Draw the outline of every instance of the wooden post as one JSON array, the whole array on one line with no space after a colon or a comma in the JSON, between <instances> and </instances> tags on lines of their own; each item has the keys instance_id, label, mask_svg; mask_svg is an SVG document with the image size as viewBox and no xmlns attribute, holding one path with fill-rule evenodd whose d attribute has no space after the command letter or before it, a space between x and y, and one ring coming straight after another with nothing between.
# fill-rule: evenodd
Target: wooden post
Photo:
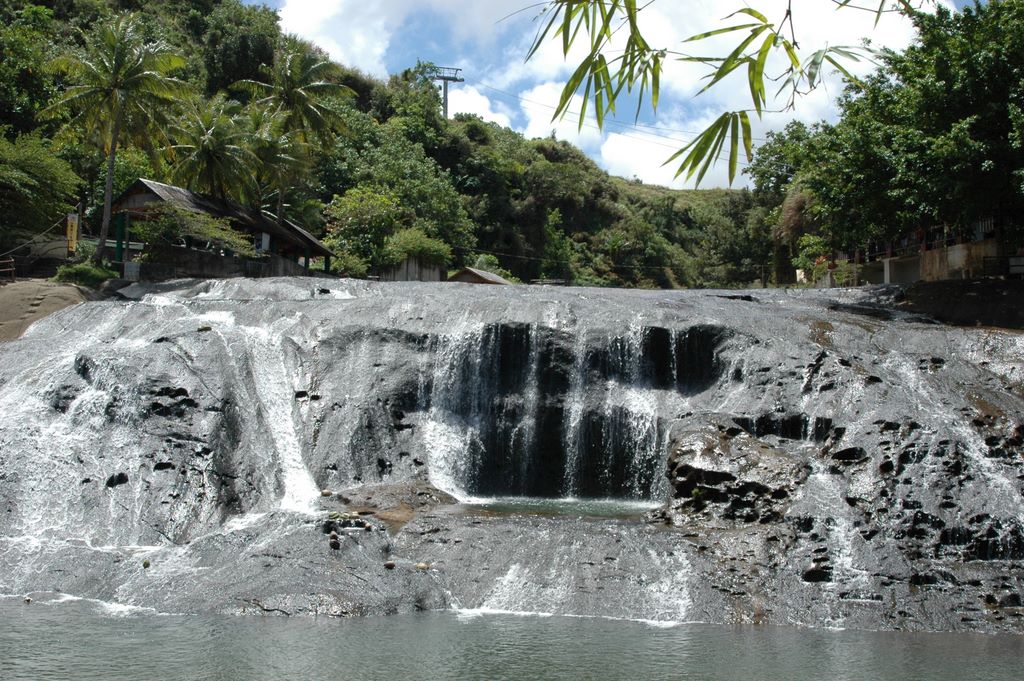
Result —
<instances>
[{"instance_id":1,"label":"wooden post","mask_svg":"<svg viewBox=\"0 0 1024 681\"><path fill-rule=\"evenodd\" d=\"M120 213L114 218L115 228L115 237L116 241L115 254L115 262L124 262L124 256L125 220L125 213ZM106 244L102 243L99 247L104 248Z\"/></svg>"}]
</instances>

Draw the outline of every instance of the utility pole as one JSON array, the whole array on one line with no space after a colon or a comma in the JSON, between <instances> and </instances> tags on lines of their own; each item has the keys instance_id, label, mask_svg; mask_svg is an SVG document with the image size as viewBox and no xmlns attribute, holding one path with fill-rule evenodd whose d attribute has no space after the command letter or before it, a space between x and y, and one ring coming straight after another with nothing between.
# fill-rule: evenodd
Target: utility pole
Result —
<instances>
[{"instance_id":1,"label":"utility pole","mask_svg":"<svg viewBox=\"0 0 1024 681\"><path fill-rule=\"evenodd\" d=\"M464 78L460 76L461 69L448 67L435 67L431 75L431 80L438 80L442 81L443 93L443 113L446 120L448 117L448 87L449 82L464 82Z\"/></svg>"}]
</instances>

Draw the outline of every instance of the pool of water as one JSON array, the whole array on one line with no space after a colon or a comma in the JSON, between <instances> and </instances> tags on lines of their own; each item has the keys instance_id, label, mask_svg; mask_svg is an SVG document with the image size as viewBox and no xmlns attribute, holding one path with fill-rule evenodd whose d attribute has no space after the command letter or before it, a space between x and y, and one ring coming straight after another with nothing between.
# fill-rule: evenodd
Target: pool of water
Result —
<instances>
[{"instance_id":1,"label":"pool of water","mask_svg":"<svg viewBox=\"0 0 1024 681\"><path fill-rule=\"evenodd\" d=\"M617 499L538 498L534 497L494 497L477 499L464 505L468 512L487 512L506 515L518 514L563 517L630 518L640 518L646 513L661 505L651 501L636 501Z\"/></svg>"},{"instance_id":2,"label":"pool of water","mask_svg":"<svg viewBox=\"0 0 1024 681\"><path fill-rule=\"evenodd\" d=\"M785 680L961 681L967 679L1020 680L1024 637L947 634L876 633L765 627L728 627L692 624L664 628L636 622L581 618L486 615L445 612L357 620L156 615L89 601L39 601L26 605L20 598L0 599L0 680L33 679L211 681L242 679L518 679L657 679L762 681Z\"/></svg>"}]
</instances>

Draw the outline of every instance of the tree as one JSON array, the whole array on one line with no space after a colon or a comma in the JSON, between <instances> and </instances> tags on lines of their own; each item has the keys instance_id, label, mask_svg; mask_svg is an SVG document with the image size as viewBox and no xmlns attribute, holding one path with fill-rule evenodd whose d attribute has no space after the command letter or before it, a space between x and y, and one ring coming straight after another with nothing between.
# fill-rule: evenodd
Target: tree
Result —
<instances>
[{"instance_id":1,"label":"tree","mask_svg":"<svg viewBox=\"0 0 1024 681\"><path fill-rule=\"evenodd\" d=\"M944 10L914 17L920 38L903 53L883 53L881 69L862 83L850 85L840 101L841 120L833 126L821 126L806 146L808 154L800 182L814 195L816 216L832 246L848 248L862 246L872 240L888 240L919 229L943 226L962 235L976 220L992 217L1004 224L1012 223L1024 208L1024 194L1014 175L1024 170L1024 150L1014 144L1014 107L1024 100L1024 84L1018 75L1024 58L1024 4L994 1L956 14Z\"/></svg>"},{"instance_id":2,"label":"tree","mask_svg":"<svg viewBox=\"0 0 1024 681\"><path fill-rule=\"evenodd\" d=\"M256 162L250 166L248 181L244 188L245 197L250 206L258 210L270 208L265 202L270 196L276 196L274 215L283 215L286 195L294 186L299 178L310 170L310 146L301 141L297 132L285 130L284 114L257 104L251 104L245 111L241 121L245 128L247 147Z\"/></svg>"},{"instance_id":3,"label":"tree","mask_svg":"<svg viewBox=\"0 0 1024 681\"><path fill-rule=\"evenodd\" d=\"M764 13L747 6L726 17L730 25L700 33L683 41L686 45L724 34L739 34L742 39L728 55L701 56L650 44L641 30L642 11L654 2L639 3L635 0L548 0L543 9L541 26L527 55L529 60L547 39L559 40L565 57L581 41L586 43L585 55L564 86L554 118L566 115L574 95L582 90L584 103L578 118L582 128L590 105L600 126L607 114L616 112L616 103L622 94L637 91L638 113L645 100L657 109L664 61L671 58L704 64L710 68L703 93L736 71L747 72L751 108L726 112L668 160L682 159L676 175L684 173L688 179L696 174L698 183L723 151L727 152L730 183L736 174L741 142L748 160L753 156L751 115L761 116L769 103L768 89L777 81L783 83L773 101L781 95L783 108L793 108L796 99L819 86L824 68L833 67L854 81L843 61L857 61L864 55L856 48L833 46L800 52L791 5L780 22L772 22ZM781 74L770 74L765 70L772 53L784 54L786 66ZM919 3L912 0L893 0L892 4L903 12L914 13ZM849 0L834 0L839 7L864 8ZM877 12L880 17L890 4L889 0L879 0Z\"/></svg>"},{"instance_id":4,"label":"tree","mask_svg":"<svg viewBox=\"0 0 1024 681\"><path fill-rule=\"evenodd\" d=\"M207 214L188 210L164 202L147 210L147 219L134 222L132 229L136 236L154 246L159 247L176 245L186 237L200 242L204 242L217 249L226 249L246 257L256 257L260 254L255 249L250 235L233 229L226 219L216 218Z\"/></svg>"},{"instance_id":5,"label":"tree","mask_svg":"<svg viewBox=\"0 0 1024 681\"><path fill-rule=\"evenodd\" d=\"M4 228L0 233L0 253L5 251L42 232L71 210L74 193L80 181L68 164L53 152L49 143L35 136L19 136L10 142L0 133L0 213L3 217Z\"/></svg>"},{"instance_id":6,"label":"tree","mask_svg":"<svg viewBox=\"0 0 1024 681\"><path fill-rule=\"evenodd\" d=\"M98 264L102 258L103 246L109 233L114 167L118 146L123 140L164 134L166 130L166 111L188 91L185 83L168 75L186 63L181 56L173 53L165 43L158 41L146 42L138 16L131 14L120 14L108 23L102 24L97 32L85 40L85 47L53 60L53 66L67 75L72 84L46 110L51 116L62 110L71 110L73 117L71 122L97 133L106 155L106 177L102 223L99 236L100 246L93 258Z\"/></svg>"},{"instance_id":7,"label":"tree","mask_svg":"<svg viewBox=\"0 0 1024 681\"><path fill-rule=\"evenodd\" d=\"M239 0L227 0L218 4L209 15L202 41L202 55L207 74L206 92L208 96L227 89L237 81L259 79L260 68L273 64L275 49L282 37L276 12L268 7L242 4Z\"/></svg>"},{"instance_id":8,"label":"tree","mask_svg":"<svg viewBox=\"0 0 1024 681\"><path fill-rule=\"evenodd\" d=\"M407 228L398 231L387 238L384 249L383 259L386 264L397 265L407 258L415 258L426 264L445 266L452 258L451 248L445 242L427 235L421 228Z\"/></svg>"},{"instance_id":9,"label":"tree","mask_svg":"<svg viewBox=\"0 0 1024 681\"><path fill-rule=\"evenodd\" d=\"M367 186L358 186L337 197L325 208L328 235L327 242L331 248L357 257L369 265L378 266L384 262L384 250L387 239L404 225L411 224L415 214L402 206L393 197Z\"/></svg>"},{"instance_id":10,"label":"tree","mask_svg":"<svg viewBox=\"0 0 1024 681\"><path fill-rule=\"evenodd\" d=\"M179 121L172 128L173 145L170 149L174 160L170 175L174 181L191 189L223 199L240 197L251 176L251 169L258 159L247 146L248 140L247 131L238 121L241 108L238 102L229 100L221 93L208 100L197 98L190 103Z\"/></svg>"},{"instance_id":11,"label":"tree","mask_svg":"<svg viewBox=\"0 0 1024 681\"><path fill-rule=\"evenodd\" d=\"M769 131L765 139L756 149L752 161L742 172L750 176L753 186L755 198L761 206L771 208L779 205L785 198L789 185L798 172L805 166L809 152L808 143L816 130L799 121L791 121L781 132Z\"/></svg>"},{"instance_id":12,"label":"tree","mask_svg":"<svg viewBox=\"0 0 1024 681\"><path fill-rule=\"evenodd\" d=\"M286 38L276 51L272 66L262 69L264 80L244 79L235 84L237 88L256 96L256 104L280 111L284 116L284 130L297 133L302 142L309 142L314 138L323 143L329 143L333 135L342 129L342 118L338 111L338 103L355 95L351 89L334 81L339 75L338 67L309 44L294 38Z\"/></svg>"},{"instance_id":13,"label":"tree","mask_svg":"<svg viewBox=\"0 0 1024 681\"><path fill-rule=\"evenodd\" d=\"M7 127L7 134L12 136L33 131L37 127L36 115L46 104L53 93L53 76L42 66L49 60L54 37L52 13L43 7L29 5L14 14L13 22L0 25L0 54L4 55L0 63L0 112Z\"/></svg>"}]
</instances>

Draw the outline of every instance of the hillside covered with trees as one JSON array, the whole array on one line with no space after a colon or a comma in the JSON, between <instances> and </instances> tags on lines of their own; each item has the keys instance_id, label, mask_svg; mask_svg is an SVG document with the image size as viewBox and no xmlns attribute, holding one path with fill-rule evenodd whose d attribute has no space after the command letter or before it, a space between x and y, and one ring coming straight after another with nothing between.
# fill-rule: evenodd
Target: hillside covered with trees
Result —
<instances>
[{"instance_id":1,"label":"hillside covered with trees","mask_svg":"<svg viewBox=\"0 0 1024 681\"><path fill-rule=\"evenodd\" d=\"M999 225L1004 238L1019 241L1024 194L1024 2L995 0L957 13L914 14L919 38L905 53L879 52L877 73L861 82L851 82L839 100L840 119L832 124L792 124L759 144L745 172L753 190L670 190L610 176L571 144L552 138L528 140L516 132L465 114L445 121L429 64L418 64L383 81L336 63L313 45L282 33L275 11L234 0L171 0L155 3L102 0L63 0L38 4L0 0L0 216L0 253L46 228L77 203L84 207L87 229L102 234L110 199L142 176L261 209L269 216L294 221L322 239L339 255L334 264L337 273L364 277L410 253L454 267L472 264L523 280L551 279L586 285L640 287L722 287L792 283L795 267L879 244L923 228L963 234L985 219Z\"/></svg>"},{"instance_id":2,"label":"hillside covered with trees","mask_svg":"<svg viewBox=\"0 0 1024 681\"><path fill-rule=\"evenodd\" d=\"M514 131L466 115L444 120L428 64L418 64L384 82L330 61L318 48L281 32L275 11L233 0L150 3L73 0L32 4L7 1L0 6L2 141L0 145L0 197L5 213L4 247L44 229L77 202L84 206L89 230L98 234L102 222L108 163L112 162L110 195L115 196L140 176L237 201L298 223L325 240L338 254L337 271L361 277L409 252L444 261L451 267L469 263L508 273L521 280L558 279L579 284L656 287L749 285L762 277L770 258L770 231L758 218L750 191L672 191L611 177L570 144L552 138L527 140ZM107 56L120 40L150 49L164 81L141 86L134 114L126 108L118 131L110 128L114 110L92 78L116 65Z\"/></svg>"}]
</instances>

